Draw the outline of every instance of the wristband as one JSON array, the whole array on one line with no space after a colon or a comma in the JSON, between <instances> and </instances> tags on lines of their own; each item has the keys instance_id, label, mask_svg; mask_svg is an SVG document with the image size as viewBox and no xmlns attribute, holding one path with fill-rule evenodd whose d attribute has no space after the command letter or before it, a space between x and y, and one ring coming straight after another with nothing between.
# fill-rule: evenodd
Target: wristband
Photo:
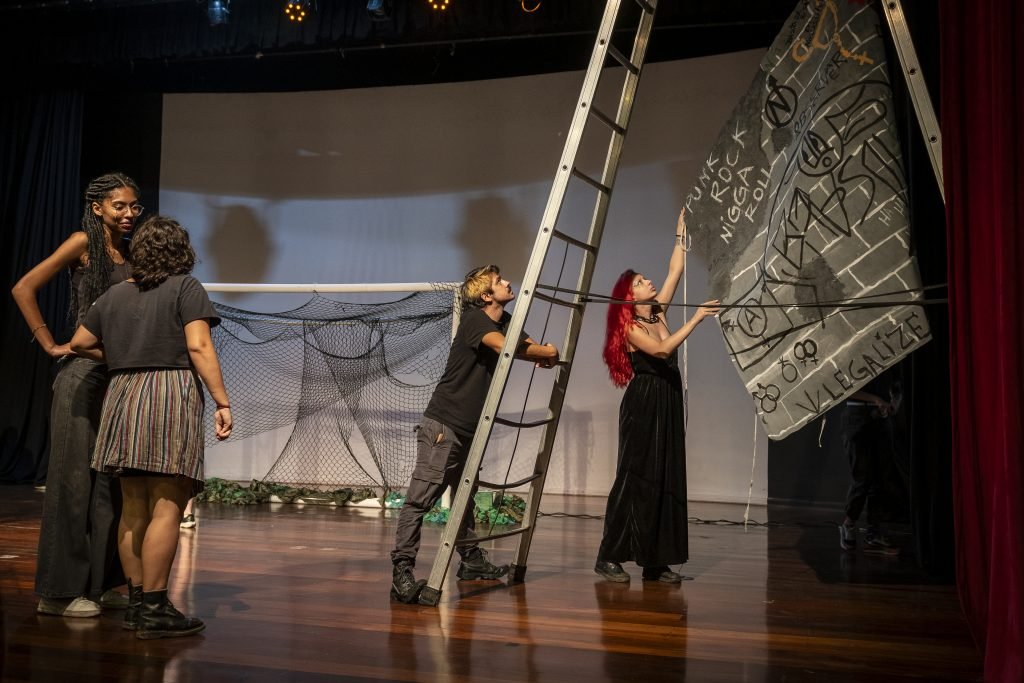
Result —
<instances>
[{"instance_id":1,"label":"wristband","mask_svg":"<svg viewBox=\"0 0 1024 683\"><path fill-rule=\"evenodd\" d=\"M31 330L30 342L35 341L35 332L42 328L47 327L48 327L46 323L44 323L37 326Z\"/></svg>"}]
</instances>

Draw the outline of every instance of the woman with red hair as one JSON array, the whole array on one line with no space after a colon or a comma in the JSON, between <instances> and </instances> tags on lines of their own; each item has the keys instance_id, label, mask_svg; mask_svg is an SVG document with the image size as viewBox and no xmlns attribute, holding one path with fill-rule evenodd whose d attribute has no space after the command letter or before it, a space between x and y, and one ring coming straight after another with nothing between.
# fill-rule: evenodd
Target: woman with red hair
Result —
<instances>
[{"instance_id":1,"label":"woman with red hair","mask_svg":"<svg viewBox=\"0 0 1024 683\"><path fill-rule=\"evenodd\" d=\"M620 563L633 560L643 568L643 579L676 584L683 580L670 566L688 561L687 515L682 385L676 350L704 318L719 313L719 302L713 299L701 305L687 323L673 333L668 328L665 313L684 270L685 208L680 214L668 273L660 291L643 275L627 269L618 279L611 293L616 302L609 307L603 357L616 387L626 387L620 406L618 466L607 504L603 537L594 571L611 582L628 582L631 578Z\"/></svg>"}]
</instances>

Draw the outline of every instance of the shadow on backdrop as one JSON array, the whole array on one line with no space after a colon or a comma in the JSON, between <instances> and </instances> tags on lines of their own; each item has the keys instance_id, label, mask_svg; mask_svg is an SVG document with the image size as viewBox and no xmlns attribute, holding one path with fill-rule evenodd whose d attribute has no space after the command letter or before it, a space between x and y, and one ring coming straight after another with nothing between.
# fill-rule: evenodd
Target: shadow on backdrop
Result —
<instances>
[{"instance_id":1,"label":"shadow on backdrop","mask_svg":"<svg viewBox=\"0 0 1024 683\"><path fill-rule=\"evenodd\" d=\"M239 205L222 207L210 207L212 228L198 257L211 265L214 281L218 282L259 283L266 281L274 255L274 243L264 222L251 207ZM230 293L217 293L218 300L227 301L235 300L242 295Z\"/></svg>"},{"instance_id":2,"label":"shadow on backdrop","mask_svg":"<svg viewBox=\"0 0 1024 683\"><path fill-rule=\"evenodd\" d=\"M474 268L486 264L496 264L500 266L502 275L512 281L517 292L528 263L533 244L533 227L503 198L496 196L483 196L466 202L460 227L455 236L457 242L464 250L462 272L454 276L452 280L461 280L464 274Z\"/></svg>"}]
</instances>

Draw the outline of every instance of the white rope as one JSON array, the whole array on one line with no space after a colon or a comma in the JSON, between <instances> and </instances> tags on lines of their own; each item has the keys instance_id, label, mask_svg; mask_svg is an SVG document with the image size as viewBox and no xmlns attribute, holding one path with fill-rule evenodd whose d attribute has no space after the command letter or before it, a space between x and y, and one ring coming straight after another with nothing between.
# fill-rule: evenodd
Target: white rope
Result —
<instances>
[{"instance_id":1,"label":"white rope","mask_svg":"<svg viewBox=\"0 0 1024 683\"><path fill-rule=\"evenodd\" d=\"M749 513L751 504L752 492L754 484L756 463L757 437L757 426L758 416L755 411L754 416L753 450L751 473L746 506L743 517L744 521L744 530L746 530L749 519Z\"/></svg>"},{"instance_id":2,"label":"white rope","mask_svg":"<svg viewBox=\"0 0 1024 683\"><path fill-rule=\"evenodd\" d=\"M683 374L682 372L683 388L684 420L684 434L688 426L688 418L689 414L688 405L688 342L684 339L683 346ZM687 293L688 283L688 271L686 267L686 256L687 252L684 249L683 256L683 302L688 301ZM687 309L683 309L684 325L686 320Z\"/></svg>"}]
</instances>

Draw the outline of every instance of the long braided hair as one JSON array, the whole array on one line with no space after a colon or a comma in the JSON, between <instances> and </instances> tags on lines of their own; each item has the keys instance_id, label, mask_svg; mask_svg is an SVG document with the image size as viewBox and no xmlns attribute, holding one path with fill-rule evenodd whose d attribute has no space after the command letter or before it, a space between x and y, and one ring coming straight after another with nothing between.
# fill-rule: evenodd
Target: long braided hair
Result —
<instances>
[{"instance_id":1,"label":"long braided hair","mask_svg":"<svg viewBox=\"0 0 1024 683\"><path fill-rule=\"evenodd\" d=\"M139 195L140 191L135 181L125 174L114 172L97 177L88 184L84 194L84 204L81 227L88 237L88 260L80 292L72 288L70 316L74 319L79 315L80 307L83 298L85 304L90 305L108 288L109 273L113 271L114 264L106 247L105 229L101 218L92 211L93 202L101 204L114 191L121 188L129 188Z\"/></svg>"}]
</instances>

